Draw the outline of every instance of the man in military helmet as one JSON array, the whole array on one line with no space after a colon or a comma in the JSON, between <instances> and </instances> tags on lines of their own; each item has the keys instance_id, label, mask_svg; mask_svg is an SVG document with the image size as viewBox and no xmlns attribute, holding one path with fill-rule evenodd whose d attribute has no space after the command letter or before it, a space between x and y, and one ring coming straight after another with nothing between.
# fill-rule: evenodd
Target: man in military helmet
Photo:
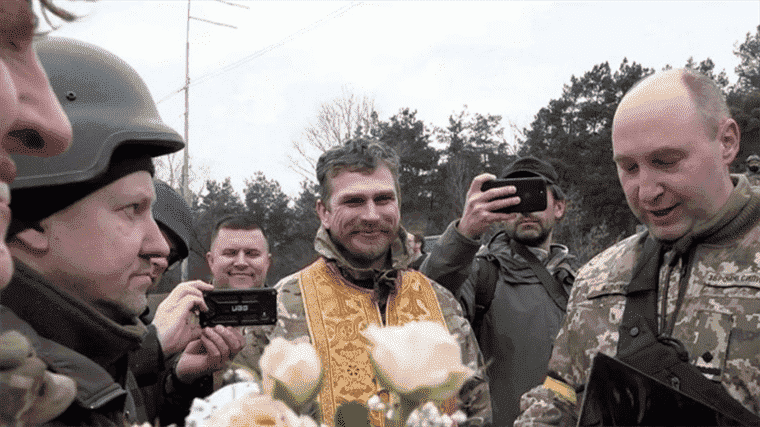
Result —
<instances>
[{"instance_id":1,"label":"man in military helmet","mask_svg":"<svg viewBox=\"0 0 760 427\"><path fill-rule=\"evenodd\" d=\"M177 265L189 255L189 245L192 228L192 215L190 208L181 196L163 181L155 180L156 200L153 206L153 215L161 233L169 248L169 256L155 256L150 259L153 270L154 284L148 291L148 303L150 307L140 316L150 329L146 341L153 340L154 346L144 343L140 350L131 354L130 363L142 392L147 415L151 422L157 421L161 425L175 424L182 425L188 413L192 398L204 397L213 391L210 374L219 368L192 347L188 348L188 344L198 343L202 333L196 312L208 310L203 297L203 291L211 291L214 287L201 281L193 281L172 285L170 281L162 280L164 271ZM204 386L196 388L194 393L167 395L160 391L164 384L154 366L161 362L148 362L154 355L155 339L160 346L166 366L172 366L176 363L184 363L180 358L195 358L197 369L206 379L197 381Z\"/></svg>"},{"instance_id":2,"label":"man in military helmet","mask_svg":"<svg viewBox=\"0 0 760 427\"><path fill-rule=\"evenodd\" d=\"M398 326L409 321L422 320L437 322L456 335L461 348L463 363L476 368L480 374L463 386L463 391L451 406L461 408L476 426L491 421L491 407L488 385L483 376L483 362L476 339L454 296L444 288L418 272L408 268L413 256L407 244L406 232L400 225L399 196L399 157L393 149L376 140L353 139L322 154L318 160L316 170L321 193L315 207L322 223L315 239L315 248L321 256L315 263L296 273L281 280L275 287L278 291L278 321L271 336L292 339L307 337L317 348L318 354L328 357L324 361L330 374L326 378L320 396L322 422L331 426L342 404L354 402L366 404L368 398L382 391L377 380L370 375L357 375L356 372L372 372L365 344L357 328L370 324ZM382 425L384 414L373 410L370 415L371 425ZM319 307L365 307L359 310L339 309L332 313ZM359 349L348 359L339 349ZM328 331L344 331L337 335Z\"/></svg>"},{"instance_id":3,"label":"man in military helmet","mask_svg":"<svg viewBox=\"0 0 760 427\"><path fill-rule=\"evenodd\" d=\"M154 258L153 263L157 271L156 278L150 292L160 294L170 292L176 283L162 281L164 273L178 266L190 253L190 242L192 231L192 213L187 203L178 192L166 183L160 180L153 180L157 198L153 208L154 218L170 249L169 257L163 258Z\"/></svg>"},{"instance_id":4,"label":"man in military helmet","mask_svg":"<svg viewBox=\"0 0 760 427\"><path fill-rule=\"evenodd\" d=\"M153 269L154 284L148 291L148 302L150 310L143 315L143 320L154 323L158 330L163 352L168 357L182 351L190 341L190 337L197 338L200 330L196 316L197 310L205 310L206 306L201 292L213 290L213 286L198 281L188 282L189 285L173 283L164 279L164 273L180 264L189 254L189 245L192 228L192 214L189 207L182 197L165 182L155 179L156 201L153 206L153 215L161 233L169 248L169 255L152 257L151 262ZM183 330L176 331L175 325L182 325ZM189 334L189 329L193 329L196 333Z\"/></svg>"},{"instance_id":5,"label":"man in military helmet","mask_svg":"<svg viewBox=\"0 0 760 427\"><path fill-rule=\"evenodd\" d=\"M18 176L12 187L13 222L9 232L9 248L17 263L13 279L2 295L2 301L42 337L57 346L54 353L43 347L38 353L53 371L71 376L77 383L77 399L51 424L58 425L111 425L147 421L136 382L129 366L129 352L142 346L148 329L138 318L146 308L146 290L153 285L154 273L150 259L169 256L169 248L151 214L155 196L152 158L180 150L184 145L180 136L162 122L145 83L129 65L103 49L70 39L46 38L35 45L54 90L71 121L75 136L71 149L63 155L47 160L17 157ZM223 366L242 346L242 336L232 328L205 329L190 353L205 358L204 362ZM195 382L202 374L193 361L180 359L161 384L168 394L192 393L202 385ZM157 346L155 360L160 360L161 350Z\"/></svg>"},{"instance_id":6,"label":"man in military helmet","mask_svg":"<svg viewBox=\"0 0 760 427\"><path fill-rule=\"evenodd\" d=\"M750 185L755 186L760 185L760 158L757 154L753 154L748 156L746 160L746 166L747 168L746 175L750 183Z\"/></svg>"},{"instance_id":7,"label":"man in military helmet","mask_svg":"<svg viewBox=\"0 0 760 427\"><path fill-rule=\"evenodd\" d=\"M629 207L647 229L612 246L582 267L574 284L565 321L557 335L545 383L522 396L523 412L514 425L575 425L583 395L577 393L585 388L595 354L603 352L717 409L746 426L760 424L760 345L757 315L760 311L760 194L743 175L730 174L729 168L740 148L740 130L732 118L720 89L710 78L687 68L654 73L640 81L623 97L615 113L612 128L613 159Z\"/></svg>"},{"instance_id":8,"label":"man in military helmet","mask_svg":"<svg viewBox=\"0 0 760 427\"><path fill-rule=\"evenodd\" d=\"M143 314L142 319L156 326L164 355L169 357L184 350L187 344L200 335L197 317L197 310L206 310L202 292L213 290L212 286L196 280L185 284L171 284L161 280L166 271L179 265L189 254L189 244L192 227L192 215L190 208L181 196L167 184L159 180L153 180L156 191L156 201L153 206L153 215L161 233L169 248L169 255L152 257L151 262L153 269L154 284L148 291L148 302L150 309Z\"/></svg>"}]
</instances>

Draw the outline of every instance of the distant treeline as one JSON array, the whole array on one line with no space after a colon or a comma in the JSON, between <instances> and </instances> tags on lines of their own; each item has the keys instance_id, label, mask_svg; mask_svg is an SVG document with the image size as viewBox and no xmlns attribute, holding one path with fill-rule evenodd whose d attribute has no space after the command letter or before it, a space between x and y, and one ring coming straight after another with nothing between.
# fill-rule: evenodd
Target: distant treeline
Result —
<instances>
[{"instance_id":1,"label":"distant treeline","mask_svg":"<svg viewBox=\"0 0 760 427\"><path fill-rule=\"evenodd\" d=\"M637 222L627 207L611 157L611 125L615 108L624 94L637 81L655 70L624 60L615 71L606 62L595 66L581 77L571 76L560 97L552 100L536 114L533 122L523 130L508 126L511 134L506 138L501 116L463 111L450 117L447 127L440 128L417 119L415 110L404 107L386 121L379 120L375 111L357 121L349 136L367 136L381 140L396 148L401 157L401 200L402 222L407 229L428 234L441 234L448 223L461 215L465 195L474 176L484 172L497 173L517 156L532 155L545 159L555 166L561 177L561 185L569 197L569 209L555 236L555 240L568 245L585 261L619 239L634 232ZM212 227L217 218L233 213L249 214L263 227L269 237L274 261L268 280L271 285L315 259L313 239L320 222L315 213L316 188L313 182L304 179L299 197L288 197L276 181L267 179L261 172L256 172L247 182L242 198L233 190L229 177L222 182L208 180L193 202L195 235L192 244L189 273L191 279L207 279L209 274L205 259ZM760 25L755 34L750 33L734 52L740 58L741 64L734 70L739 80L730 86L725 71L715 72L715 64L709 58L697 63L690 59L685 65L712 76L724 90L733 115L740 125L742 148L733 167L736 172L744 172L744 161L749 154L760 152ZM165 280L177 284L180 269L174 269ZM329 120L330 106L324 106L329 115L320 119ZM334 144L341 143L341 138L335 138Z\"/></svg>"}]
</instances>

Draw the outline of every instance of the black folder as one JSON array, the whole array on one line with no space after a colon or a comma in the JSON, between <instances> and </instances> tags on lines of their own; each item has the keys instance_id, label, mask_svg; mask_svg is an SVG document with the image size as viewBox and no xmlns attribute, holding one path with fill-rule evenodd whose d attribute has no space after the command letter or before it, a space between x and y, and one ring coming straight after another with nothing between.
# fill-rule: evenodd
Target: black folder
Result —
<instances>
[{"instance_id":1,"label":"black folder","mask_svg":"<svg viewBox=\"0 0 760 427\"><path fill-rule=\"evenodd\" d=\"M741 422L706 403L687 395L673 387L658 380L617 359L598 353L594 359L585 392L577 426L631 426L635 425L660 426L741 426Z\"/></svg>"}]
</instances>

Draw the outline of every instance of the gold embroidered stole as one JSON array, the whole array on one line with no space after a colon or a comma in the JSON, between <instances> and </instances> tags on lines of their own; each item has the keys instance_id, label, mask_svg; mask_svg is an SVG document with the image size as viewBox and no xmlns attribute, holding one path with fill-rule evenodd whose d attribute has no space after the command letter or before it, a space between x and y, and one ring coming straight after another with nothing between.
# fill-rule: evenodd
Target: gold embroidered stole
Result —
<instances>
[{"instance_id":1,"label":"gold embroidered stole","mask_svg":"<svg viewBox=\"0 0 760 427\"><path fill-rule=\"evenodd\" d=\"M357 401L366 405L367 399L381 391L374 377L366 341L360 333L370 324L382 325L382 320L378 307L372 300L373 291L350 284L330 270L323 257L300 273L299 284L301 291L311 340L321 359L325 374L323 388L319 395L323 423L332 426L337 408L346 402ZM386 309L387 326L403 325L408 322L422 320L435 321L446 326L440 306L433 287L426 277L417 271L404 271L400 290L390 296ZM377 411L370 411L372 426L382 427L384 423L384 413Z\"/></svg>"}]
</instances>

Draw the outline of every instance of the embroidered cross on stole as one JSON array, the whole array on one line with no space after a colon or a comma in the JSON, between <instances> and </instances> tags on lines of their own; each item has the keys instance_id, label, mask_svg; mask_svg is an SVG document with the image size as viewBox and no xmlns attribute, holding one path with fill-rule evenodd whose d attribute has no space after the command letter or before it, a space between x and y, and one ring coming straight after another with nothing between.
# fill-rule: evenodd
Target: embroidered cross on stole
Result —
<instances>
[{"instance_id":1,"label":"embroidered cross on stole","mask_svg":"<svg viewBox=\"0 0 760 427\"><path fill-rule=\"evenodd\" d=\"M377 384L369 358L367 342L360 333L370 324L382 325L382 319L378 307L372 300L373 291L353 285L330 270L324 259L320 259L300 273L299 283L302 294L311 340L321 359L325 374L323 388L319 395L323 423L332 426L337 408L346 402L357 401L365 405L369 397L382 391ZM433 287L426 277L417 271L403 271L400 289L389 297L385 316L388 326L402 325L408 322L424 320L434 321L446 326L440 306ZM370 411L371 425L378 427L384 427L384 414L379 411Z\"/></svg>"}]
</instances>

